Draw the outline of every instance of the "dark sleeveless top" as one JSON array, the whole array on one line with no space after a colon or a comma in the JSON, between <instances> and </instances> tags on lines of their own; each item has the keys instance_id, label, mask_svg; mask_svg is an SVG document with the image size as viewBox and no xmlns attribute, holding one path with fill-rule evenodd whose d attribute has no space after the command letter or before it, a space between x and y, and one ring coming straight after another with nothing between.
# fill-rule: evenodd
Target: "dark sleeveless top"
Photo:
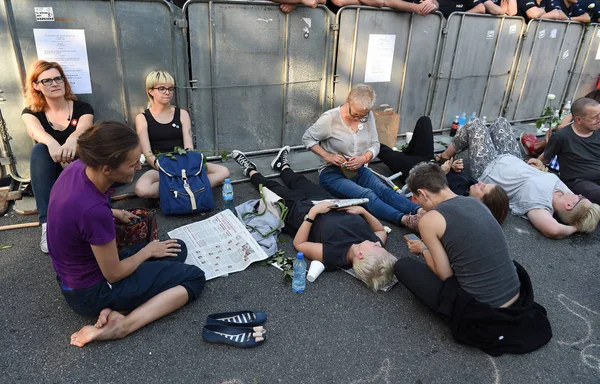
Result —
<instances>
[{"instance_id":1,"label":"dark sleeveless top","mask_svg":"<svg viewBox=\"0 0 600 384\"><path fill-rule=\"evenodd\" d=\"M173 151L174 147L183 147L183 139L182 126L180 116L180 109L175 106L175 110L173 119L170 123L162 124L155 120L148 108L143 113L147 121L148 133L150 143L152 151L155 154L169 152Z\"/></svg>"},{"instance_id":2,"label":"dark sleeveless top","mask_svg":"<svg viewBox=\"0 0 600 384\"><path fill-rule=\"evenodd\" d=\"M485 205L475 198L458 196L441 203L434 208L443 216L446 222L446 229L441 239L460 287L480 302L487 304L493 307L499 307L514 297L520 289L520 285L515 266L512 262L508 246L501 227Z\"/></svg>"}]
</instances>

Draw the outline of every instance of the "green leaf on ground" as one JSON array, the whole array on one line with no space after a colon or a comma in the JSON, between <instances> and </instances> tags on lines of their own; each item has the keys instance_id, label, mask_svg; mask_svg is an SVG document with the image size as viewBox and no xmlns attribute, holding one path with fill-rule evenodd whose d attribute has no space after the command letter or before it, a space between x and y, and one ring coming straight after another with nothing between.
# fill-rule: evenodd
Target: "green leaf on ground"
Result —
<instances>
[{"instance_id":1,"label":"green leaf on ground","mask_svg":"<svg viewBox=\"0 0 600 384\"><path fill-rule=\"evenodd\" d=\"M3 250L12 248L12 245L0 245L0 250Z\"/></svg>"}]
</instances>

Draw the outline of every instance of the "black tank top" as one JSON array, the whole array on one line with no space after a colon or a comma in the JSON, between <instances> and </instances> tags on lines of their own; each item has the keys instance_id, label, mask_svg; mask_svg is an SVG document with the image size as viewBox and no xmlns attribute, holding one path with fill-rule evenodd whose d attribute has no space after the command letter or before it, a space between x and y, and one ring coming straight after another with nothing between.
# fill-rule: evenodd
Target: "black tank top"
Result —
<instances>
[{"instance_id":1,"label":"black tank top","mask_svg":"<svg viewBox=\"0 0 600 384\"><path fill-rule=\"evenodd\" d=\"M154 154L169 152L173 151L174 147L183 147L183 138L182 127L180 117L180 109L175 106L175 110L173 119L170 123L164 124L157 122L149 110L148 108L143 113L147 121L149 139L152 150Z\"/></svg>"}]
</instances>

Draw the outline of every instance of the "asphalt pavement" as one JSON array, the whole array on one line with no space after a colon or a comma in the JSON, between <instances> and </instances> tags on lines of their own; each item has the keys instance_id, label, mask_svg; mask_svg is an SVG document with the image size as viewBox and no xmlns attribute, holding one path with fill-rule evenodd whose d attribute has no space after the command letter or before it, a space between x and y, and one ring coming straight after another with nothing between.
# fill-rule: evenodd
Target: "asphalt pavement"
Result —
<instances>
[{"instance_id":1,"label":"asphalt pavement","mask_svg":"<svg viewBox=\"0 0 600 384\"><path fill-rule=\"evenodd\" d=\"M503 226L513 257L529 271L537 301L547 309L555 336L548 345L533 353L492 358L480 351L454 342L446 325L434 314L428 311L399 283L389 292L372 292L359 281L341 271L324 273L301 294L295 294L276 268L258 263L241 272L209 281L199 300L121 340L92 343L80 349L69 345L70 334L96 320L79 317L66 304L58 287L49 257L39 250L40 227L0 232L0 245L12 245L0 253L0 383L212 383L225 384L298 383L600 383L600 267L599 228L595 233L558 240L545 239L524 219L510 216ZM258 308L268 313L266 343L258 348L245 350L203 342L201 334L208 313ZM214 191L217 208L207 215L168 217L158 214L160 236L165 239L168 231L196 220L200 220L221 209L220 188ZM386 249L398 257L410 257L402 236L409 231L389 224L392 229ZM235 184L235 203L259 197L250 183ZM23 217L10 212L0 219L0 225L34 221L37 217ZM290 237L282 236L280 246L290 256L295 255ZM138 207L145 203L141 198L118 202L117 207ZM315 182L318 176L313 172L307 176Z\"/></svg>"}]
</instances>

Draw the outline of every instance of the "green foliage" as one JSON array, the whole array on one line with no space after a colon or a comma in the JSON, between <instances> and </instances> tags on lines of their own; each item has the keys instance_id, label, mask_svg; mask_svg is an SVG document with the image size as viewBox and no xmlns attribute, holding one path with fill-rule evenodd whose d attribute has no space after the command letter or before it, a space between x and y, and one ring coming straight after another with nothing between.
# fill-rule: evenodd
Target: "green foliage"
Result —
<instances>
[{"instance_id":1,"label":"green foliage","mask_svg":"<svg viewBox=\"0 0 600 384\"><path fill-rule=\"evenodd\" d=\"M0 245L0 250L4 250L12 248L12 245Z\"/></svg>"},{"instance_id":2,"label":"green foliage","mask_svg":"<svg viewBox=\"0 0 600 384\"><path fill-rule=\"evenodd\" d=\"M542 113L540 117L536 122L536 126L538 129L541 128L544 123L547 123L551 127L557 126L561 121L560 117L555 117L555 110L551 104L545 107L544 106Z\"/></svg>"},{"instance_id":3,"label":"green foliage","mask_svg":"<svg viewBox=\"0 0 600 384\"><path fill-rule=\"evenodd\" d=\"M222 150L203 150L189 149L185 149L181 147L175 147L172 152L158 153L156 155L157 157L162 155L168 157L172 160L176 160L175 154L181 155L185 155L189 152L198 152L203 154L203 163L206 164L207 162L207 153L212 154L218 154L221 158L222 161L226 161L229 155L230 151Z\"/></svg>"},{"instance_id":4,"label":"green foliage","mask_svg":"<svg viewBox=\"0 0 600 384\"><path fill-rule=\"evenodd\" d=\"M283 274L284 280L291 281L293 277L293 258L288 258L285 254L285 250L279 249L274 255L264 261L268 264L276 264L280 266L283 270Z\"/></svg>"}]
</instances>

